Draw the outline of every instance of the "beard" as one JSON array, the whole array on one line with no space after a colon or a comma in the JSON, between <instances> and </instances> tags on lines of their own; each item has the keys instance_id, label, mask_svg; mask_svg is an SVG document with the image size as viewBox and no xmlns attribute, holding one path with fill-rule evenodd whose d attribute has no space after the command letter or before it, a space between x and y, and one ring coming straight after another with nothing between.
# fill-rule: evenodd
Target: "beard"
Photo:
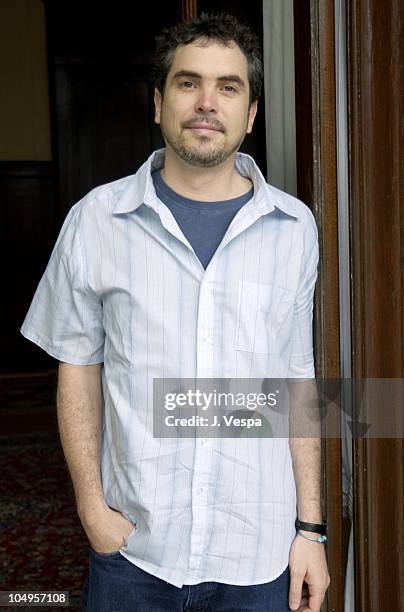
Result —
<instances>
[{"instance_id":1,"label":"beard","mask_svg":"<svg viewBox=\"0 0 404 612\"><path fill-rule=\"evenodd\" d=\"M163 124L161 127L162 134L165 141L173 150L181 160L193 166L201 167L205 168L214 167L224 162L235 152L239 149L245 137L240 138L237 142L231 143L221 142L223 143L213 143L210 137L203 135L198 137L198 141L194 144L187 141L186 137L180 137L177 139L172 138L165 132Z\"/></svg>"}]
</instances>

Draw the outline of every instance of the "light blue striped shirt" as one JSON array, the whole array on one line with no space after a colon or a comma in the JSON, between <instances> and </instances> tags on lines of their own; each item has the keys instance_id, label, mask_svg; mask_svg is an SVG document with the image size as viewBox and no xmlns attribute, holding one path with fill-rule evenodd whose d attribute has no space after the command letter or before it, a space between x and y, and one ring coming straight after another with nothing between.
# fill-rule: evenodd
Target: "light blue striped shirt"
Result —
<instances>
[{"instance_id":1,"label":"light blue striped shirt","mask_svg":"<svg viewBox=\"0 0 404 612\"><path fill-rule=\"evenodd\" d=\"M170 211L156 196L150 170L164 166L164 149L155 152L136 174L92 190L70 210L20 331L59 361L81 365L103 363L104 422L102 444L102 482L106 502L136 524L120 553L144 570L176 586L212 580L235 585L263 584L276 578L286 569L291 544L295 535L296 495L288 438L153 438L153 378L314 378L312 330L313 297L318 261L317 229L311 211L302 202L268 185L251 157L237 153L236 169L254 183L254 197L238 211L205 271Z\"/></svg>"}]
</instances>

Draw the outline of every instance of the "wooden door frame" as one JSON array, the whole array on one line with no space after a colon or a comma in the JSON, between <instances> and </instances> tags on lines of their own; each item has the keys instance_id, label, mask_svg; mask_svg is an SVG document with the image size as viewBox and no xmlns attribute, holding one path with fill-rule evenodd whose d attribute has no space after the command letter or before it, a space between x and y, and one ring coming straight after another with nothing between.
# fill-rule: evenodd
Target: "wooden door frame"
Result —
<instances>
[{"instance_id":1,"label":"wooden door frame","mask_svg":"<svg viewBox=\"0 0 404 612\"><path fill-rule=\"evenodd\" d=\"M315 348L317 377L323 379L338 379L340 375L340 351L338 217L336 125L335 42L334 0L294 0L295 45L296 117L296 135L298 196L312 208L319 229L320 262L315 303ZM331 582L324 607L330 612L339 612L343 610L345 568L343 546L342 503L342 458L340 437L333 437L326 435L323 444L323 469L324 513L328 521L330 535L327 553ZM327 416L326 433L340 431L340 421L338 413Z\"/></svg>"},{"instance_id":2,"label":"wooden door frame","mask_svg":"<svg viewBox=\"0 0 404 612\"><path fill-rule=\"evenodd\" d=\"M404 140L403 122L404 76L402 57L404 34L402 0L392 0L387 6L375 0L347 0L347 31L349 110L348 116L350 237L351 249L352 356L353 376L357 378L404 378L404 338L402 265L404 254L404 229L401 205L404 188L403 158ZM312 160L308 154L302 188L307 191L311 187L307 177L307 163L313 164L312 202L320 233L321 269L316 297L316 354L318 375L327 378L340 377L339 298L338 283L338 222L336 156L335 29L334 0L310 0L311 88L312 127L302 127L304 136L310 139L308 129L312 129ZM404 439L375 439L355 438L353 446L355 565L355 609L359 612L404 609L404 568L402 560L404 545L404 488L403 471ZM331 537L328 554L332 582L328 594L328 610L344 610L344 568L342 515L341 448L340 439L325 440L325 502ZM328 422L329 426L338 427L338 423Z\"/></svg>"},{"instance_id":3,"label":"wooden door frame","mask_svg":"<svg viewBox=\"0 0 404 612\"><path fill-rule=\"evenodd\" d=\"M320 236L321 267L316 306L316 351L319 376L326 379L340 378L340 328L338 226L337 165L336 128L335 34L334 0L311 0L313 87L313 180L314 209L318 220ZM329 527L330 541L328 548L328 560L332 580L327 596L328 612L343 610L345 569L343 560L342 491L342 463L341 438L325 437L324 478L325 509ZM335 413L327 416L326 428L330 431L340 431L339 416Z\"/></svg>"},{"instance_id":4,"label":"wooden door frame","mask_svg":"<svg viewBox=\"0 0 404 612\"><path fill-rule=\"evenodd\" d=\"M402 0L381 3L374 0L347 0L348 32L350 127L350 184L353 297L353 328L354 372L355 378L404 378L403 266L404 252L404 228L402 206L404 187L403 159L404 139L403 121L404 75L402 60L404 29ZM404 566L403 561L404 539L404 481L403 476L404 442L402 438L379 439L357 438L354 442L354 503L356 611L404 610ZM394 415L401 424L396 431L402 431L402 413Z\"/></svg>"}]
</instances>

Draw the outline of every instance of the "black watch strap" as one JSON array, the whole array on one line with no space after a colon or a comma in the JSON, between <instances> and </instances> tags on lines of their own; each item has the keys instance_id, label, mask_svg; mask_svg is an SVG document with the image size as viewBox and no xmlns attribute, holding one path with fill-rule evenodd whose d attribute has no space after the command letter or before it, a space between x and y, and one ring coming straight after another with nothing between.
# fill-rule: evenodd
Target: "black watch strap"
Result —
<instances>
[{"instance_id":1,"label":"black watch strap","mask_svg":"<svg viewBox=\"0 0 404 612\"><path fill-rule=\"evenodd\" d=\"M298 519L296 519L295 524L296 531L301 530L309 531L310 532L317 533L321 535L326 535L327 531L327 524L325 523L319 524L309 523L301 521Z\"/></svg>"}]
</instances>

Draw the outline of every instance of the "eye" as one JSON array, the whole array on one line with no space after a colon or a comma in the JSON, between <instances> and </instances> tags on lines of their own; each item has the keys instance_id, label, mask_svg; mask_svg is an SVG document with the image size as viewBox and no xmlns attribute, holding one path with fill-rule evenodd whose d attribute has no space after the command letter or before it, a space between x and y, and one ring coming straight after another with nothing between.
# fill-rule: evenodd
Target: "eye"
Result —
<instances>
[{"instance_id":1,"label":"eye","mask_svg":"<svg viewBox=\"0 0 404 612\"><path fill-rule=\"evenodd\" d=\"M180 83L180 87L188 89L192 89L190 88L194 87L194 83L190 81L184 81Z\"/></svg>"},{"instance_id":2,"label":"eye","mask_svg":"<svg viewBox=\"0 0 404 612\"><path fill-rule=\"evenodd\" d=\"M232 93L236 93L237 91L237 90L234 86L230 85L226 85L222 88L227 92Z\"/></svg>"}]
</instances>

